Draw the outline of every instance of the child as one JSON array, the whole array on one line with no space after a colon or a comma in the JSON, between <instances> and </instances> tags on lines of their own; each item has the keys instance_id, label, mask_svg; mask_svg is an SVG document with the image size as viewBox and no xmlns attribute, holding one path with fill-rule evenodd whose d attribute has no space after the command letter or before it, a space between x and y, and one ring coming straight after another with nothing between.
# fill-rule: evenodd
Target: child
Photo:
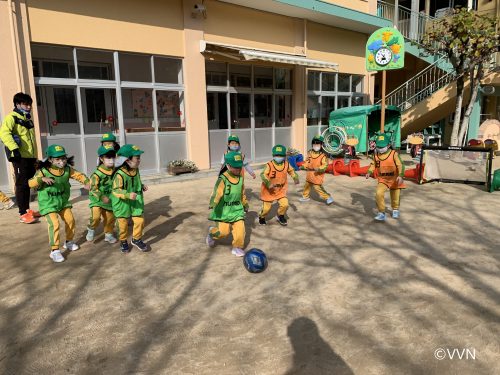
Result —
<instances>
[{"instance_id":1,"label":"child","mask_svg":"<svg viewBox=\"0 0 500 375\"><path fill-rule=\"evenodd\" d=\"M241 148L240 144L239 137L231 134L228 138L228 145L227 149L222 158L221 163L221 169L219 173L219 176L223 174L227 169L225 161L225 155L229 152L233 151L236 152L240 152ZM256 177L256 175L249 163L245 160L245 156L246 155L242 154L243 160L243 166L252 177L254 180ZM244 176L243 171L241 176Z\"/></svg>"},{"instance_id":2,"label":"child","mask_svg":"<svg viewBox=\"0 0 500 375\"><path fill-rule=\"evenodd\" d=\"M115 152L117 152L120 148L119 144L116 142L116 138L114 134L111 132L110 132L103 134L103 135L101 139L101 145L107 147L105 146L110 146L114 148Z\"/></svg>"},{"instance_id":3,"label":"child","mask_svg":"<svg viewBox=\"0 0 500 375\"><path fill-rule=\"evenodd\" d=\"M115 222L110 198L112 187L116 152L112 145L100 146L97 152L99 159L99 164L97 168L91 176L91 186L89 195L90 201L91 214L87 230L86 241L93 241L96 227L99 225L101 216L102 216L105 236L104 241L114 244L118 241L113 234L113 230Z\"/></svg>"},{"instance_id":4,"label":"child","mask_svg":"<svg viewBox=\"0 0 500 375\"><path fill-rule=\"evenodd\" d=\"M376 169L378 182L376 193L376 202L379 213L373 218L378 221L385 221L386 217L385 212L385 191L390 190L392 213L392 217L396 219L400 217L399 207L400 203L400 191L403 187L404 166L397 152L389 148L390 139L387 135L382 133L377 136L376 141L376 147L374 155L366 177L367 179Z\"/></svg>"},{"instance_id":5,"label":"child","mask_svg":"<svg viewBox=\"0 0 500 375\"><path fill-rule=\"evenodd\" d=\"M245 254L243 250L245 235L245 229L244 220L245 214L248 210L248 205L244 189L244 179L241 175L243 164L243 155L239 152L230 151L224 156L227 167L227 171L221 174L218 179L214 188L209 207L212 211L208 219L216 222L218 226L209 228L209 232L206 238L206 242L209 247L215 247L215 240L227 237L231 230L233 235L232 250L232 254L239 257Z\"/></svg>"},{"instance_id":6,"label":"child","mask_svg":"<svg viewBox=\"0 0 500 375\"><path fill-rule=\"evenodd\" d=\"M306 181L303 190L303 195L299 200L302 202L307 202L309 200L311 185L328 206L333 203L333 199L330 194L326 191L322 185L324 180L324 175L328 165L328 159L326 154L322 150L322 146L324 140L322 136L315 136L312 141L312 149L308 151L308 155L307 159L301 167L302 170L307 170Z\"/></svg>"},{"instance_id":7,"label":"child","mask_svg":"<svg viewBox=\"0 0 500 375\"><path fill-rule=\"evenodd\" d=\"M144 226L144 205L143 192L147 191L147 186L142 184L139 171L141 156L144 152L134 145L126 144L119 149L117 156L125 158L125 160L114 174L111 197L113 212L118 224L120 247L121 253L130 253L130 248L128 242L128 221L132 217L133 227L133 234L131 243L143 252L149 251L147 244L142 241Z\"/></svg>"},{"instance_id":8,"label":"child","mask_svg":"<svg viewBox=\"0 0 500 375\"><path fill-rule=\"evenodd\" d=\"M59 228L59 215L65 223L66 240L63 246L66 250L75 251L79 249L79 246L73 242L75 231L75 221L71 210L72 206L69 201L70 195L70 186L69 179L71 178L76 180L82 184L88 189L88 179L84 174L73 169L73 157L68 158L65 149L59 145L52 145L47 148L46 153L47 159L37 165L38 169L33 178L29 179L29 187L38 189L38 198L40 214L44 216L48 224L49 240L51 248L50 258L57 263L65 260L59 248L60 243Z\"/></svg>"},{"instance_id":9,"label":"child","mask_svg":"<svg viewBox=\"0 0 500 375\"><path fill-rule=\"evenodd\" d=\"M10 210L15 204L13 200L8 197L1 191L0 192L0 202L2 203L2 207L0 209Z\"/></svg>"},{"instance_id":10,"label":"child","mask_svg":"<svg viewBox=\"0 0 500 375\"><path fill-rule=\"evenodd\" d=\"M279 205L278 211L277 220L281 225L286 226L287 222L285 215L288 208L287 190L288 186L287 173L294 179L295 184L299 184L299 178L292 166L286 160L286 148L281 145L275 145L272 150L273 160L267 163L261 174L262 181L261 190L262 209L259 215L259 225L266 225L266 216L269 212L272 206L273 201L277 200Z\"/></svg>"}]
</instances>

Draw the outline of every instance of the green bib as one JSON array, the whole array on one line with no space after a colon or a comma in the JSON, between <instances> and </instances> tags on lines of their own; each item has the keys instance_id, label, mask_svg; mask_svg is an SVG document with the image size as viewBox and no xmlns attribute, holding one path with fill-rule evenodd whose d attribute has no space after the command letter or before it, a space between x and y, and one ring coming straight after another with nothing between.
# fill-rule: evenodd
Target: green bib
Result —
<instances>
[{"instance_id":1,"label":"green bib","mask_svg":"<svg viewBox=\"0 0 500 375\"><path fill-rule=\"evenodd\" d=\"M101 198L104 196L111 198L113 179L113 174L109 175L101 171L99 167L92 173L99 178L99 184L98 189L101 194ZM89 195L90 202L89 207L100 207L109 211L113 210L112 209L112 205L111 200L109 203L105 203L100 199L92 195Z\"/></svg>"},{"instance_id":2,"label":"green bib","mask_svg":"<svg viewBox=\"0 0 500 375\"><path fill-rule=\"evenodd\" d=\"M44 177L52 178L55 182L51 185L43 184L43 187L38 190L39 211L42 216L53 212L59 212L65 208L72 207L69 201L70 195L70 185L69 181L70 177L70 168L65 166L64 173L60 176L53 175L50 171L44 168L41 171Z\"/></svg>"},{"instance_id":3,"label":"green bib","mask_svg":"<svg viewBox=\"0 0 500 375\"><path fill-rule=\"evenodd\" d=\"M128 194L133 192L137 194L136 200L125 199L121 199L112 194L111 199L114 216L118 218L127 218L133 216L142 216L144 209L144 202L142 188L142 184L138 170L136 176L131 176L122 169L119 169L115 174L115 179L119 175L123 180L123 188Z\"/></svg>"},{"instance_id":4,"label":"green bib","mask_svg":"<svg viewBox=\"0 0 500 375\"><path fill-rule=\"evenodd\" d=\"M239 176L238 182L234 184L230 182L226 176L223 174L219 177L224 184L224 194L220 201L213 209L210 215L210 220L232 223L244 219L245 214L242 199L243 178Z\"/></svg>"}]
</instances>

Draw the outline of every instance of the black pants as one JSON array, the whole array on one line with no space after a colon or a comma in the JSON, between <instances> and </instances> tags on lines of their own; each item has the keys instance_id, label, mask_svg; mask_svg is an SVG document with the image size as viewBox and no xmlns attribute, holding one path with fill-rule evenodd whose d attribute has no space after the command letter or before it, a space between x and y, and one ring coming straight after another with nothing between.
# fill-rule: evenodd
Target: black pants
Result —
<instances>
[{"instance_id":1,"label":"black pants","mask_svg":"<svg viewBox=\"0 0 500 375\"><path fill-rule=\"evenodd\" d=\"M19 210L20 216L26 213L27 209L29 209L30 199L30 189L28 184L28 180L34 176L35 172L35 166L36 158L22 158L21 160L13 163L14 170L15 176L15 194L17 203Z\"/></svg>"}]
</instances>

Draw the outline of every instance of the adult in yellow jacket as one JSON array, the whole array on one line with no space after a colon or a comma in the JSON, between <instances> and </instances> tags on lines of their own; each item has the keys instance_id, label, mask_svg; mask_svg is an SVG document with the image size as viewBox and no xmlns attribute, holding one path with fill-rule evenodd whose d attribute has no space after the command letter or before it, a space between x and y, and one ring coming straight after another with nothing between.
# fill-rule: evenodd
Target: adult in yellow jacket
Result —
<instances>
[{"instance_id":1,"label":"adult in yellow jacket","mask_svg":"<svg viewBox=\"0 0 500 375\"><path fill-rule=\"evenodd\" d=\"M8 160L13 163L15 178L15 194L20 216L20 221L29 224L37 221L38 214L30 210L30 189L27 181L35 175L35 166L37 155L37 148L35 136L34 125L31 116L32 98L28 95L24 93L18 93L13 97L14 106L14 110L5 117L0 128L0 138L4 145Z\"/></svg>"},{"instance_id":2,"label":"adult in yellow jacket","mask_svg":"<svg viewBox=\"0 0 500 375\"><path fill-rule=\"evenodd\" d=\"M329 193L323 188L324 177L328 164L328 157L322 150L323 142L324 140L322 136L315 136L312 141L312 149L308 151L307 159L301 167L302 170L307 170L306 181L303 190L302 198L298 199L302 202L306 202L310 200L310 193L311 187L315 189L319 196L324 199L326 204L330 206L333 202L333 199Z\"/></svg>"}]
</instances>

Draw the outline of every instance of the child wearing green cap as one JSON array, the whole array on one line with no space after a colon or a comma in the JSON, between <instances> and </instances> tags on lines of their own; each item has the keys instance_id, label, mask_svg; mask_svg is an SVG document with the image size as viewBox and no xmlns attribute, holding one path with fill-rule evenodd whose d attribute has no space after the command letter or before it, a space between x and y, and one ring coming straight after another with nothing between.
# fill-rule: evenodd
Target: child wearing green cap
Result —
<instances>
[{"instance_id":1,"label":"child wearing green cap","mask_svg":"<svg viewBox=\"0 0 500 375\"><path fill-rule=\"evenodd\" d=\"M221 162L221 169L219 173L219 176L223 174L227 170L227 166L225 160L225 155L231 151L236 152L241 152L241 147L239 137L235 135L229 135L228 140L227 149L222 157ZM243 166L247 172L251 175L254 180L256 175L249 163L249 162L245 160L245 156L246 155L242 154L243 160ZM243 171L242 172L242 176L244 176Z\"/></svg>"},{"instance_id":2,"label":"child wearing green cap","mask_svg":"<svg viewBox=\"0 0 500 375\"><path fill-rule=\"evenodd\" d=\"M209 247L215 247L215 240L221 239L227 237L231 231L233 236L232 249L232 254L239 257L245 254L243 250L245 235L245 228L244 221L245 213L249 210L244 188L244 180L241 175L243 164L243 155L239 152L230 151L225 156L225 162L227 166L227 170L219 176L214 188L209 207L212 211L208 219L216 222L216 227L210 227L209 232L206 238L206 242Z\"/></svg>"},{"instance_id":3,"label":"child wearing green cap","mask_svg":"<svg viewBox=\"0 0 500 375\"><path fill-rule=\"evenodd\" d=\"M329 205L333 203L333 199L329 193L323 188L324 177L328 164L328 156L323 152L322 148L324 140L322 136L315 136L312 140L312 149L308 151L307 159L301 167L302 170L307 170L306 181L303 190L302 196L298 201L305 202L309 201L311 187L313 187L321 198L324 199L326 204Z\"/></svg>"},{"instance_id":4,"label":"child wearing green cap","mask_svg":"<svg viewBox=\"0 0 500 375\"><path fill-rule=\"evenodd\" d=\"M142 241L144 226L144 201L143 192L147 191L147 186L142 184L139 171L141 156L144 152L134 145L126 144L119 149L117 156L123 158L123 161L114 174L111 199L113 211L115 217L118 225L120 245L120 249L122 253L127 253L131 251L128 242L128 222L130 218L133 223L132 245L136 247L143 252L149 251L147 244Z\"/></svg>"},{"instance_id":5,"label":"child wearing green cap","mask_svg":"<svg viewBox=\"0 0 500 375\"><path fill-rule=\"evenodd\" d=\"M388 189L390 192L392 210L392 217L398 219L400 216L399 208L400 204L400 190L405 187L403 184L404 171L405 169L398 153L394 150L390 149L390 137L386 134L380 133L376 135L376 149L373 158L366 176L367 179L377 170L377 178L378 182L375 196L378 213L374 219L378 221L386 221L385 206L385 193Z\"/></svg>"},{"instance_id":6,"label":"child wearing green cap","mask_svg":"<svg viewBox=\"0 0 500 375\"><path fill-rule=\"evenodd\" d=\"M101 140L101 146L110 146L114 148L115 152L117 152L120 148L119 144L116 141L116 137L112 132L108 132L108 133L103 134Z\"/></svg>"},{"instance_id":7,"label":"child wearing green cap","mask_svg":"<svg viewBox=\"0 0 500 375\"><path fill-rule=\"evenodd\" d=\"M113 234L113 230L115 223L115 218L113 214L112 205L110 196L111 194L114 170L114 166L116 154L114 147L112 145L100 146L97 152L99 159L99 165L92 174L90 178L91 182L89 196L90 202L89 206L91 211L90 219L87 229L86 241L94 241L95 229L99 224L102 216L105 236L103 240L113 245L117 240Z\"/></svg>"},{"instance_id":8,"label":"child wearing green cap","mask_svg":"<svg viewBox=\"0 0 500 375\"><path fill-rule=\"evenodd\" d=\"M266 216L271 209L273 202L277 201L279 206L278 211L277 220L281 225L286 226L287 222L285 215L288 208L288 203L287 194L288 182L287 175L291 176L296 184L299 184L299 179L294 169L286 159L286 147L282 145L275 145L272 150L273 160L269 161L264 168L261 174L262 183L261 188L262 209L259 215L259 225L266 225Z\"/></svg>"},{"instance_id":9,"label":"child wearing green cap","mask_svg":"<svg viewBox=\"0 0 500 375\"><path fill-rule=\"evenodd\" d=\"M84 185L87 190L89 179L83 173L76 171L73 167L73 157L68 158L64 147L59 145L52 145L47 148L46 152L47 160L38 163L37 170L33 178L30 179L28 183L30 188L34 188L38 190L39 213L44 216L48 224L49 241L51 248L50 258L57 263L65 260L59 248L60 242L60 230L59 215L65 224L66 241L63 246L65 250L75 251L79 249L79 246L73 242L75 231L75 221L71 210L72 206L69 200L70 196L70 187L69 178L74 179Z\"/></svg>"}]
</instances>

